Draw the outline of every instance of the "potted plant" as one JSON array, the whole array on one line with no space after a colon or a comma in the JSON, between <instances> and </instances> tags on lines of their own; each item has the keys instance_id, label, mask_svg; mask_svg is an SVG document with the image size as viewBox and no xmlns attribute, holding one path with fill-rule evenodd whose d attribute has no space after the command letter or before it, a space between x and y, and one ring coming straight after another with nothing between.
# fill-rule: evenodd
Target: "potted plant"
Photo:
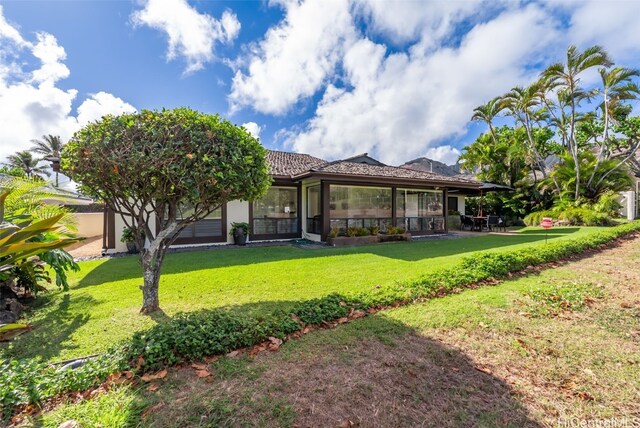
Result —
<instances>
[{"instance_id":1,"label":"potted plant","mask_svg":"<svg viewBox=\"0 0 640 428\"><path fill-rule=\"evenodd\" d=\"M137 245L136 238L137 229L134 227L124 227L121 238L121 242L125 243L127 248L127 252L130 254L137 254L140 250ZM137 232L142 236L142 231Z\"/></svg>"},{"instance_id":2,"label":"potted plant","mask_svg":"<svg viewBox=\"0 0 640 428\"><path fill-rule=\"evenodd\" d=\"M234 239L234 245L246 245L247 238L250 231L250 227L248 223L244 222L232 222L231 225L231 230L229 233Z\"/></svg>"}]
</instances>

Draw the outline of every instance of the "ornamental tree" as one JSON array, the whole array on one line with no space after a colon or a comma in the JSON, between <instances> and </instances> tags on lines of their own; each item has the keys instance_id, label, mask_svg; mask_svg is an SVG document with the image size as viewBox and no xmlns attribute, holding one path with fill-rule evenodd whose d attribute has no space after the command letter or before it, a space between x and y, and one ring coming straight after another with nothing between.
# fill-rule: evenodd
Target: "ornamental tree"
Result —
<instances>
[{"instance_id":1,"label":"ornamental tree","mask_svg":"<svg viewBox=\"0 0 640 428\"><path fill-rule=\"evenodd\" d=\"M230 200L253 200L263 195L270 185L265 149L244 129L236 126L216 115L203 114L187 108L178 108L173 110L151 111L103 117L100 121L88 124L74 135L61 154L61 166L65 174L81 184L84 192L105 201L109 208L120 214L125 224L140 231L136 236L136 243L141 250L140 255L144 282L141 288L143 295L142 313L150 313L159 309L158 289L161 268L167 249L186 227L204 218Z\"/></svg>"}]
</instances>

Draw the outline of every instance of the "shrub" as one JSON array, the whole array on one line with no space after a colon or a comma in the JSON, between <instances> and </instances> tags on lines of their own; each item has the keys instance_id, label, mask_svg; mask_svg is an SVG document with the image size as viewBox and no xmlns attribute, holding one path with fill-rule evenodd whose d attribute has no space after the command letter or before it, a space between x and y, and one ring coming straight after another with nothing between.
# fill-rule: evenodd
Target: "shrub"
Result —
<instances>
[{"instance_id":1,"label":"shrub","mask_svg":"<svg viewBox=\"0 0 640 428\"><path fill-rule=\"evenodd\" d=\"M369 236L371 233L368 228L356 227L348 227L346 231L346 235L349 237Z\"/></svg>"},{"instance_id":2,"label":"shrub","mask_svg":"<svg viewBox=\"0 0 640 428\"><path fill-rule=\"evenodd\" d=\"M619 198L619 194L611 190L608 190L599 197L597 202L593 205L593 209L595 212L603 214L609 217L615 218L619 216L619 211L622 207L618 199Z\"/></svg>"},{"instance_id":3,"label":"shrub","mask_svg":"<svg viewBox=\"0 0 640 428\"><path fill-rule=\"evenodd\" d=\"M568 208L560 213L558 216L558 219L566 222L571 225L578 225L583 224L583 217L585 210L580 208Z\"/></svg>"},{"instance_id":4,"label":"shrub","mask_svg":"<svg viewBox=\"0 0 640 428\"><path fill-rule=\"evenodd\" d=\"M554 217L553 211L541 211L533 212L524 217L523 221L526 226L539 226L541 222L543 217Z\"/></svg>"},{"instance_id":5,"label":"shrub","mask_svg":"<svg viewBox=\"0 0 640 428\"><path fill-rule=\"evenodd\" d=\"M407 231L404 228L393 226L390 225L386 227L386 234L390 235L399 234L403 234Z\"/></svg>"},{"instance_id":6,"label":"shrub","mask_svg":"<svg viewBox=\"0 0 640 428\"><path fill-rule=\"evenodd\" d=\"M585 226L606 226L612 223L611 219L606 214L597 212L589 210L584 210L582 217L582 224Z\"/></svg>"},{"instance_id":7,"label":"shrub","mask_svg":"<svg viewBox=\"0 0 640 428\"><path fill-rule=\"evenodd\" d=\"M482 252L465 257L455 266L425 274L413 281L390 284L351 296L335 294L302 302L292 308L291 315L278 312L259 317L220 310L209 310L177 315L169 321L138 333L126 344L115 346L105 354L74 370L58 371L51 367L33 360L0 361L0 410L6 419L16 404L37 403L61 393L86 389L103 381L111 373L133 367L146 371L214 354L222 354L238 348L254 345L272 336L282 338L302 328L301 322L307 324L320 324L346 317L352 310L397 305L413 300L448 294L478 282L504 277L511 272L523 270L528 266L551 262L595 248L623 235L640 230L640 220L618 226L586 236L508 252ZM578 307L580 296L570 290L561 290L564 297L572 306ZM534 300L550 300L551 293L532 296ZM587 294L594 294L590 288Z\"/></svg>"},{"instance_id":8,"label":"shrub","mask_svg":"<svg viewBox=\"0 0 640 428\"><path fill-rule=\"evenodd\" d=\"M380 227L378 226L371 226L369 229L371 235L375 235L379 234L380 230Z\"/></svg>"}]
</instances>

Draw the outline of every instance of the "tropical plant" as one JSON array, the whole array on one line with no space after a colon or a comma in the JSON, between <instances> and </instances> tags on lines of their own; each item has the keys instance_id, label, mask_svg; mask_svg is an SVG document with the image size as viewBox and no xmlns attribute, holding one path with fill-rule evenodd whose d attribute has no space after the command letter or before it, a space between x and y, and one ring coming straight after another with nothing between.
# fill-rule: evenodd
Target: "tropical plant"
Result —
<instances>
[{"instance_id":1,"label":"tropical plant","mask_svg":"<svg viewBox=\"0 0 640 428\"><path fill-rule=\"evenodd\" d=\"M22 169L28 178L33 178L38 176L43 175L49 176L49 172L47 171L46 167L38 166L40 159L34 158L30 152L25 150L17 152L7 158L9 162L11 167Z\"/></svg>"},{"instance_id":2,"label":"tropical plant","mask_svg":"<svg viewBox=\"0 0 640 428\"><path fill-rule=\"evenodd\" d=\"M186 227L204 218L228 201L238 199L252 201L266 193L271 181L265 156L267 151L248 132L215 115L202 114L187 108L179 108L173 110L149 111L105 117L82 128L63 149L61 159L62 170L74 180L81 183L85 193L103 201L113 210L120 214L125 224L143 231L136 243L141 250L140 259L144 273L142 314L159 310L158 287L161 267L168 248ZM190 215L182 218L178 216L186 207L190 207ZM143 238L149 243L145 248Z\"/></svg>"},{"instance_id":3,"label":"tropical plant","mask_svg":"<svg viewBox=\"0 0 640 428\"><path fill-rule=\"evenodd\" d=\"M554 195L557 204L570 199L574 205L584 199L592 203L605 191L623 189L630 182L626 176L629 166L639 165L636 155L640 147L640 117L631 116L633 101L640 97L640 89L634 80L640 76L640 71L614 65L604 48L596 46L580 51L574 46L569 46L565 61L551 65L541 73L539 80L527 87L516 87L502 97L495 98L488 103L475 109L472 119L486 121L489 126L488 132L466 149L462 159L465 169L474 171L481 179L483 175L495 180L503 180L511 159L506 155L515 152L526 177L531 177L543 203L549 194ZM516 135L521 128L522 135L508 144L509 152L502 147L507 130L497 129L492 122L499 112L512 121L509 127ZM583 76L594 68L600 73L600 83L585 82ZM531 208L545 208L545 203L531 205ZM526 180L511 180L512 187L518 182L525 184Z\"/></svg>"},{"instance_id":4,"label":"tropical plant","mask_svg":"<svg viewBox=\"0 0 640 428\"><path fill-rule=\"evenodd\" d=\"M19 225L39 222L44 220L55 219L55 227L46 230L29 238L30 243L48 243L60 240L69 244L78 241L75 235L75 219L72 213L64 207L57 205L44 203L46 199L56 195L47 189L42 182L27 179L12 178L0 180L0 186L3 190L3 194L0 217L5 225ZM70 270L78 271L79 267L70 254L60 247L54 246L50 250L39 253L37 259L27 258L20 263L14 266L12 276L20 279L19 283L34 291L39 289L38 283L43 280L50 282L49 271L45 269L48 265L55 273L56 285L64 290L68 288L66 272Z\"/></svg>"},{"instance_id":5,"label":"tropical plant","mask_svg":"<svg viewBox=\"0 0 640 428\"><path fill-rule=\"evenodd\" d=\"M22 178L26 178L26 175L23 169L15 167L5 165L5 166L0 167L0 174L2 175L16 177Z\"/></svg>"},{"instance_id":6,"label":"tropical plant","mask_svg":"<svg viewBox=\"0 0 640 428\"><path fill-rule=\"evenodd\" d=\"M45 185L42 181L29 179L23 179L15 177L4 178L0 178L0 188L11 190L4 202L5 219L9 221L16 217L27 214L37 220L45 219L57 214L62 213L63 215L59 221L60 227L57 233L72 236L77 231L76 226L76 220L72 212L65 207L57 204L46 203L47 200L56 199L66 199L53 189Z\"/></svg>"},{"instance_id":7,"label":"tropical plant","mask_svg":"<svg viewBox=\"0 0 640 428\"><path fill-rule=\"evenodd\" d=\"M231 236L235 236L236 230L241 229L244 236L247 236L250 232L250 227L249 223L243 222L232 222L231 225L231 229L229 232L230 237Z\"/></svg>"},{"instance_id":8,"label":"tropical plant","mask_svg":"<svg viewBox=\"0 0 640 428\"><path fill-rule=\"evenodd\" d=\"M61 151L64 145L60 137L61 136L47 135L43 135L41 140L39 139L34 139L30 141L34 144L30 150L34 153L42 155L47 160L52 159L58 159L59 161ZM59 175L58 171L55 171L55 186L58 187L59 183Z\"/></svg>"}]
</instances>

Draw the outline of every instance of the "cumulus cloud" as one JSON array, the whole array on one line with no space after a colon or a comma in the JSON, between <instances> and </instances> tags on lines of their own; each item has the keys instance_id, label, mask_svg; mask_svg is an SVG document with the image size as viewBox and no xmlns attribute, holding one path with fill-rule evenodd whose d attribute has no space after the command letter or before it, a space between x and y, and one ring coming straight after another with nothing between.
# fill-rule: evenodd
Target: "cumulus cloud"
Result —
<instances>
[{"instance_id":1,"label":"cumulus cloud","mask_svg":"<svg viewBox=\"0 0 640 428\"><path fill-rule=\"evenodd\" d=\"M456 163L458 159L461 154L460 150L449 145L443 145L436 147L432 147L426 150L425 155L427 158L442 162L448 165L452 165Z\"/></svg>"},{"instance_id":2,"label":"cumulus cloud","mask_svg":"<svg viewBox=\"0 0 640 428\"><path fill-rule=\"evenodd\" d=\"M442 48L434 52L405 52L387 53L385 46L363 38L348 49L343 62L344 72L350 86L349 90L329 85L317 107L314 115L302 130L286 141L293 150L310 153L326 158L338 158L365 151L377 154L386 163L398 163L430 153L448 161L452 159L454 152L432 151L448 138L464 133L473 108L488 99L507 90L517 82L528 79L527 65L530 58L535 57L552 48L557 34L554 24L539 7L530 6L523 9L506 11L496 18L486 23L477 25L462 40L459 47Z\"/></svg>"},{"instance_id":3,"label":"cumulus cloud","mask_svg":"<svg viewBox=\"0 0 640 428\"><path fill-rule=\"evenodd\" d=\"M130 17L135 26L145 25L166 33L168 39L167 60L173 60L180 56L184 58L187 64L185 73L191 73L202 69L206 63L211 62L214 58L214 48L216 43L228 43L234 40L239 33L241 25L235 14L227 10L223 12L222 17L218 20L207 14L200 13L185 0L147 0L143 9L136 11Z\"/></svg>"},{"instance_id":4,"label":"cumulus cloud","mask_svg":"<svg viewBox=\"0 0 640 428\"><path fill-rule=\"evenodd\" d=\"M262 129L263 128L256 123L254 122L246 122L248 123L243 123L242 125L253 137L258 138L260 137L260 133Z\"/></svg>"},{"instance_id":5,"label":"cumulus cloud","mask_svg":"<svg viewBox=\"0 0 640 428\"><path fill-rule=\"evenodd\" d=\"M292 114L301 109L313 109L312 116L303 123L276 131L275 138L290 149L332 159L367 151L387 163L400 163L416 156L429 156L447 162L453 162L460 151L450 143L466 134L473 108L517 85L525 85L536 78L543 65L562 60L567 45L576 44L582 49L594 44L604 45L618 62L633 67L640 52L640 35L633 20L640 14L640 2L607 2L592 0L541 0L532 2L486 1L447 2L355 0L327 4L316 0L292 1L270 1L285 10L283 21L270 29L260 41L245 47L245 54L235 63L236 71L229 97L231 111L246 108L273 115Z\"/></svg>"},{"instance_id":6,"label":"cumulus cloud","mask_svg":"<svg viewBox=\"0 0 640 428\"><path fill-rule=\"evenodd\" d=\"M619 1L615 2L591 1L583 1L572 4L559 4L560 7L566 8L570 6L576 7L571 12L569 35L571 42L583 48L597 44L607 48L617 62L635 60L640 52L640 34L637 29L637 19L640 14L640 1Z\"/></svg>"},{"instance_id":7,"label":"cumulus cloud","mask_svg":"<svg viewBox=\"0 0 640 428\"><path fill-rule=\"evenodd\" d=\"M246 71L238 70L233 79L231 92L229 98L232 112L248 105L259 112L279 115L285 114L299 101L312 95L327 82L334 73L336 65L342 58L345 45L355 38L356 34L350 9L350 4L346 1L327 2L323 0L310 0L302 3L289 2L281 3L286 10L285 18L280 24L268 30L262 41L249 47L249 55L242 60L247 64Z\"/></svg>"},{"instance_id":8,"label":"cumulus cloud","mask_svg":"<svg viewBox=\"0 0 640 428\"><path fill-rule=\"evenodd\" d=\"M116 96L103 92L92 95L81 103L74 117L72 104L79 92L74 89L63 90L56 86L58 81L69 76L70 71L64 63L66 52L53 35L45 33L37 33L34 41L25 40L16 27L9 24L1 14L0 17L0 160L15 151L27 149L31 146L30 140L45 134L60 135L64 141L71 137L74 132L89 121L96 119L105 114L136 110L131 106ZM27 69L22 65L35 61L39 64L34 69Z\"/></svg>"},{"instance_id":9,"label":"cumulus cloud","mask_svg":"<svg viewBox=\"0 0 640 428\"><path fill-rule=\"evenodd\" d=\"M131 113L137 110L131 105L127 103L120 98L108 93L102 91L95 94L91 94L77 109L77 122L80 124L85 124L99 119L108 114L125 113Z\"/></svg>"}]
</instances>

